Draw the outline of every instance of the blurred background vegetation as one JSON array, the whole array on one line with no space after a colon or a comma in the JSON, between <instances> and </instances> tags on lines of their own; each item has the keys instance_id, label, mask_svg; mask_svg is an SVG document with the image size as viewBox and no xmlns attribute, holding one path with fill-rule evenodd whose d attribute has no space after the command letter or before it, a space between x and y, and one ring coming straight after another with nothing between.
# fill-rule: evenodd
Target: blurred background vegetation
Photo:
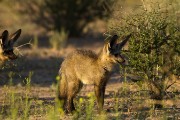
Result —
<instances>
[{"instance_id":1,"label":"blurred background vegetation","mask_svg":"<svg viewBox=\"0 0 180 120\"><path fill-rule=\"evenodd\" d=\"M27 1L21 0L0 0L0 18L1 16L0 23L0 29L8 29L6 28L13 29L22 28L24 33L31 35L36 35L42 33L46 33L53 30L54 31L61 31L61 29L63 29L68 32L70 36L78 36L82 35L84 28L90 23L97 20L101 20L106 21L109 17L112 11L108 10L108 7L112 6L115 1L116 0L106 0L108 1L100 0L93 0L89 1L79 0L53 0L55 1L47 0L25 0Z\"/></svg>"},{"instance_id":2,"label":"blurred background vegetation","mask_svg":"<svg viewBox=\"0 0 180 120\"><path fill-rule=\"evenodd\" d=\"M89 1L79 0L52 0L54 1L48 0L25 0L27 1L21 0L0 0L0 30L8 29L13 31L21 27L24 35L31 35L35 36L40 35L47 36L53 32L51 31L56 31L60 32L63 29L68 32L69 36L81 36L87 33L104 32L107 26L106 24L108 20L111 16L114 9L114 5L118 3L118 7L123 7L121 8L126 9L130 6L137 7L142 4L140 0L93 0ZM100 21L97 25L97 21Z\"/></svg>"},{"instance_id":3,"label":"blurred background vegetation","mask_svg":"<svg viewBox=\"0 0 180 120\"><path fill-rule=\"evenodd\" d=\"M24 34L31 35L35 36L40 35L48 36L52 31L56 31L60 32L63 29L68 32L69 36L81 36L85 34L91 30L96 32L98 28L100 33L105 32L106 27L107 27L106 23L112 15L112 11L117 8L121 8L121 14L131 11L132 12L136 9L143 5L143 0L93 0L89 1L79 0L52 0L54 1L48 0L25 0L27 1L21 0L0 0L0 30L6 29L15 30L22 27ZM97 24L93 26L88 24L95 23L100 20L104 24ZM104 28L103 31L99 29ZM91 27L92 28L86 28ZM151 0L154 1L156 0Z\"/></svg>"},{"instance_id":4,"label":"blurred background vegetation","mask_svg":"<svg viewBox=\"0 0 180 120\"><path fill-rule=\"evenodd\" d=\"M111 7L117 0L93 0L89 1L79 0L33 0L0 0L0 32L7 29L12 32L20 28L22 29L22 33L21 40L18 41L19 44L28 43L26 42L33 41L33 48L36 48L40 46L47 47L51 47L57 49L65 45L56 46L56 44L60 43L65 44L67 39L71 38L89 36L92 38L92 36L98 36L104 32L105 32L107 26L106 24L111 15L112 11ZM58 37L60 39L53 39Z\"/></svg>"}]
</instances>

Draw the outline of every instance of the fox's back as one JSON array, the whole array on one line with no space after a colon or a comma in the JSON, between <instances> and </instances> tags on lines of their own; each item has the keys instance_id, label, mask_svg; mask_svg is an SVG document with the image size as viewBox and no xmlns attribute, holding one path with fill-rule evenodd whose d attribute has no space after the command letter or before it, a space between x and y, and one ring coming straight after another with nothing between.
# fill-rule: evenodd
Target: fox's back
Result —
<instances>
[{"instance_id":1,"label":"fox's back","mask_svg":"<svg viewBox=\"0 0 180 120\"><path fill-rule=\"evenodd\" d=\"M80 80L85 84L93 84L95 79L98 79L103 76L104 69L100 67L100 65L98 63L98 54L95 53L91 51L87 50L77 50L75 51L69 55L67 57L63 62L61 66L61 71L60 71L62 75L66 75L67 78L70 78L66 80L76 79Z\"/></svg>"}]
</instances>

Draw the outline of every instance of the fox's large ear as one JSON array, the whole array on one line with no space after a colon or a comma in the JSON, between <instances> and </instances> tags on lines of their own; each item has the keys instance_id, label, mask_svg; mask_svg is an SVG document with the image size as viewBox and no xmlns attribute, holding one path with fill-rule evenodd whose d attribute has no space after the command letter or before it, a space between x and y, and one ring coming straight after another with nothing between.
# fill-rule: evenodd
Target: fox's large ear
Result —
<instances>
[{"instance_id":1,"label":"fox's large ear","mask_svg":"<svg viewBox=\"0 0 180 120\"><path fill-rule=\"evenodd\" d=\"M113 35L109 41L105 43L103 50L104 53L110 54L110 52L112 52L115 48L116 50L118 37L119 36L115 35L114 36Z\"/></svg>"},{"instance_id":2,"label":"fox's large ear","mask_svg":"<svg viewBox=\"0 0 180 120\"><path fill-rule=\"evenodd\" d=\"M117 44L117 41L119 37L117 35L113 35L112 38L111 37L109 44L110 42L110 49L115 49Z\"/></svg>"},{"instance_id":3,"label":"fox's large ear","mask_svg":"<svg viewBox=\"0 0 180 120\"><path fill-rule=\"evenodd\" d=\"M131 36L131 34L128 35L124 37L122 42L118 44L118 47L120 51L127 42Z\"/></svg>"},{"instance_id":4,"label":"fox's large ear","mask_svg":"<svg viewBox=\"0 0 180 120\"><path fill-rule=\"evenodd\" d=\"M2 34L1 38L2 36L2 44L3 46L7 44L8 42L9 33L6 29Z\"/></svg>"},{"instance_id":5,"label":"fox's large ear","mask_svg":"<svg viewBox=\"0 0 180 120\"><path fill-rule=\"evenodd\" d=\"M18 30L14 33L11 35L10 36L9 41L10 39L11 43L15 43L20 36L21 34L21 29Z\"/></svg>"}]
</instances>

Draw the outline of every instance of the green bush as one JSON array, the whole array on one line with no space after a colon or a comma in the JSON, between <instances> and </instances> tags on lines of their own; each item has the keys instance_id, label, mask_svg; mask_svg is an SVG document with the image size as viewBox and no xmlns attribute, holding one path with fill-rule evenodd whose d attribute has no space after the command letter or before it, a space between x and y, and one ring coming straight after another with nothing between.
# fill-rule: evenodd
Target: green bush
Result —
<instances>
[{"instance_id":1,"label":"green bush","mask_svg":"<svg viewBox=\"0 0 180 120\"><path fill-rule=\"evenodd\" d=\"M146 4L143 4L145 9L138 10L132 14L124 15L120 20L114 19L118 17L116 16L110 23L109 32L115 32L121 36L129 32L133 34L129 43L128 50L123 52L129 59L129 64L127 67L127 72L136 76L141 76L137 78L139 78L149 85L147 86L151 91L151 98L161 100L164 96L166 94L166 90L176 81L176 77L180 76L180 59L179 55L180 51L180 29L179 25L178 16L179 11L176 9L174 9L173 2L171 4L164 1L168 7L162 7L162 4L158 3L150 5L150 9L146 9ZM119 11L115 11L117 16ZM119 17L120 15L122 13L119 13Z\"/></svg>"}]
</instances>

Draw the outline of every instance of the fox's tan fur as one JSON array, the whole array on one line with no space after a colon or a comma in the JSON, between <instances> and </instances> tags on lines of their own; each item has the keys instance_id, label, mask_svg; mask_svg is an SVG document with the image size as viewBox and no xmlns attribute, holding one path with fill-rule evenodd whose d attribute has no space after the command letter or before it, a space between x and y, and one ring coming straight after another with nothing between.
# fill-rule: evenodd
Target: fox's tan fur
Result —
<instances>
[{"instance_id":1,"label":"fox's tan fur","mask_svg":"<svg viewBox=\"0 0 180 120\"><path fill-rule=\"evenodd\" d=\"M3 53L1 46L0 48L0 63L2 63L9 58L7 58L7 57L2 54L2 51Z\"/></svg>"},{"instance_id":2,"label":"fox's tan fur","mask_svg":"<svg viewBox=\"0 0 180 120\"><path fill-rule=\"evenodd\" d=\"M14 43L16 42L19 37L21 33L21 29L18 30L14 33L10 35L9 36L9 32L6 30L4 31L0 37L0 65L5 61L9 59L12 60L17 58L18 57L14 54L13 47Z\"/></svg>"},{"instance_id":3,"label":"fox's tan fur","mask_svg":"<svg viewBox=\"0 0 180 120\"><path fill-rule=\"evenodd\" d=\"M75 110L74 104L73 103L73 99L80 90L82 88L83 84L92 84L94 85L95 93L97 100L99 110L102 110L104 102L104 96L106 84L108 80L110 77L113 67L117 62L122 63L125 61L121 55L120 54L120 50L124 45L127 41L129 39L130 35L125 39L123 44L118 44L117 41L118 37L116 35L111 38L110 42L105 43L105 44L101 52L98 54L88 50L77 50L70 54L68 56L63 62L61 66L61 68L59 72L61 79L59 83L59 98L60 100L64 100L64 109L68 112Z\"/></svg>"}]
</instances>

